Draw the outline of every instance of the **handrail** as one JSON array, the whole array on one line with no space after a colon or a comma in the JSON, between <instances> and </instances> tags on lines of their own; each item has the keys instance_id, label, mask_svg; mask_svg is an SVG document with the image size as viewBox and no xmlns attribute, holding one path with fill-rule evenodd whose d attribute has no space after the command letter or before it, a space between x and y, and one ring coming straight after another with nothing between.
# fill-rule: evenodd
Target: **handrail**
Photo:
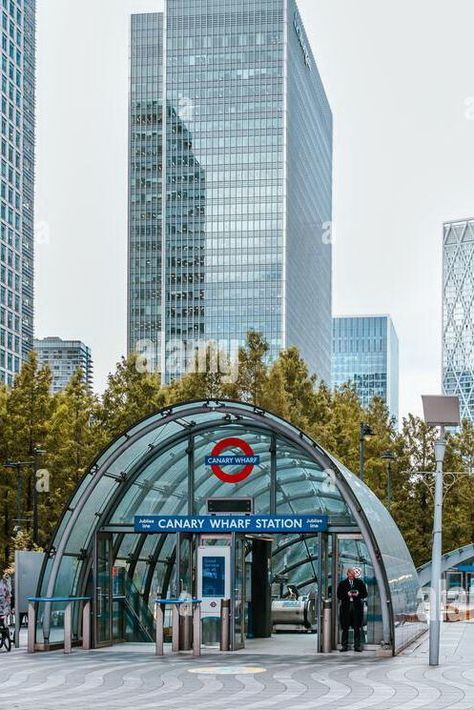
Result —
<instances>
[{"instance_id":1,"label":"handrail","mask_svg":"<svg viewBox=\"0 0 474 710\"><path fill-rule=\"evenodd\" d=\"M86 650L90 650L90 617L91 597L87 596L75 597L65 597L28 597L28 652L33 653L37 650L36 637L36 614L37 610L35 605L39 603L49 603L62 602L66 604L64 611L64 653L71 653L72 649L72 606L74 602L84 602L82 612L82 647Z\"/></svg>"},{"instance_id":2,"label":"handrail","mask_svg":"<svg viewBox=\"0 0 474 710\"><path fill-rule=\"evenodd\" d=\"M82 596L78 597L27 597L28 602L35 603L64 602L87 601L91 601L91 597L87 596Z\"/></svg>"},{"instance_id":3,"label":"handrail","mask_svg":"<svg viewBox=\"0 0 474 710\"><path fill-rule=\"evenodd\" d=\"M192 615L193 633L193 639L192 650L193 656L200 656L201 652L201 609L200 607L202 600L197 598L166 598L166 599L155 599L156 615L156 648L155 652L157 656L163 656L164 650L164 623L165 609L162 608L163 605L172 605L172 651L176 652L180 650L179 635L179 619L180 613L179 606L187 604L193 605Z\"/></svg>"}]
</instances>

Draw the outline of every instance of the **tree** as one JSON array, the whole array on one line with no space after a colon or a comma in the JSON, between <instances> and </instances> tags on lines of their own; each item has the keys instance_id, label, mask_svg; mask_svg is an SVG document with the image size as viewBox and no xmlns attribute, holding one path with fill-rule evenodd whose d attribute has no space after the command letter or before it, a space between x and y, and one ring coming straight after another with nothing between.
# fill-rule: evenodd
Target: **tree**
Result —
<instances>
[{"instance_id":1,"label":"tree","mask_svg":"<svg viewBox=\"0 0 474 710\"><path fill-rule=\"evenodd\" d=\"M189 371L180 378L173 381L166 389L166 401L170 404L175 404L179 402L190 401L202 399L213 399L225 397L228 393L232 384L232 379L235 369L226 354L218 350L216 345L211 343L201 350L196 351L195 356Z\"/></svg>"},{"instance_id":2,"label":"tree","mask_svg":"<svg viewBox=\"0 0 474 710\"><path fill-rule=\"evenodd\" d=\"M90 391L84 379L82 370L78 368L64 390L58 394L45 441L45 465L49 473L49 493L38 493L39 509L39 520L44 522L40 530L40 540L47 538L52 531L52 527L61 514L64 505L89 465L98 452L98 445L101 438L95 414L98 406L97 399Z\"/></svg>"},{"instance_id":3,"label":"tree","mask_svg":"<svg viewBox=\"0 0 474 710\"><path fill-rule=\"evenodd\" d=\"M249 331L247 338L246 345L239 348L238 357L238 374L235 382L230 384L224 388L224 393L228 398L237 399L257 405L261 402L262 396L268 369L265 360L269 347L262 335L254 331Z\"/></svg>"},{"instance_id":4,"label":"tree","mask_svg":"<svg viewBox=\"0 0 474 710\"><path fill-rule=\"evenodd\" d=\"M139 420L163 407L166 403L166 389L161 387L160 373L143 371L143 363L138 359L138 355L133 354L127 358L123 358L117 365L116 371L108 377L107 387L102 397L96 414L101 447L105 445L111 439L117 436Z\"/></svg>"},{"instance_id":5,"label":"tree","mask_svg":"<svg viewBox=\"0 0 474 710\"><path fill-rule=\"evenodd\" d=\"M55 401L50 392L52 377L48 367L39 367L36 353L31 352L11 387L3 397L4 417L3 442L2 449L6 459L24 462L33 462L35 447L43 446L48 433L49 422L54 408ZM4 561L8 559L11 537L13 536L17 491L21 489L20 504L20 515L22 519L15 524L23 529L31 527L34 477L34 467L32 463L15 470L3 468L3 477L7 480L4 510L5 517L2 532L2 543L4 551Z\"/></svg>"},{"instance_id":6,"label":"tree","mask_svg":"<svg viewBox=\"0 0 474 710\"><path fill-rule=\"evenodd\" d=\"M260 389L260 405L288 419L293 424L308 432L313 419L316 405L315 390L316 378L310 375L306 363L301 357L297 348L291 347L281 352L279 356L269 370Z\"/></svg>"},{"instance_id":7,"label":"tree","mask_svg":"<svg viewBox=\"0 0 474 710\"><path fill-rule=\"evenodd\" d=\"M388 449L396 453L392 468L392 513L418 566L430 558L431 550L433 507L435 431L413 414L404 419L398 433L381 398L374 398L368 408L363 408L353 386L347 384L333 391L313 376L296 348L287 348L269 365L268 360L269 346L259 333L249 332L246 344L238 352L238 370L231 372L214 347L208 345L193 371L166 385L161 385L160 374L146 371L146 364L138 354L122 359L109 377L106 390L101 398L91 395L78 370L64 391L54 396L50 394L51 374L48 368L39 368L35 353L29 356L11 388L0 385L0 460L33 461L35 447L46 448L43 466L50 472L50 494L40 494L40 543L45 543L82 474L105 445L140 419L153 413L164 406L187 400L220 398L242 400L266 409L286 419L303 430L356 474L359 467L359 426L366 421L375 433L366 443L366 483L383 502L386 498L387 474L382 454ZM474 534L473 477L474 459L474 425L465 421L457 433L448 433L445 470L466 474L455 477L452 487L447 474L445 490L443 539L445 551L473 541ZM3 519L0 530L4 567L16 546L31 547L31 522L33 465L21 469L23 492L21 506L24 525L14 531L17 479L12 469L0 469L0 489Z\"/></svg>"}]
</instances>

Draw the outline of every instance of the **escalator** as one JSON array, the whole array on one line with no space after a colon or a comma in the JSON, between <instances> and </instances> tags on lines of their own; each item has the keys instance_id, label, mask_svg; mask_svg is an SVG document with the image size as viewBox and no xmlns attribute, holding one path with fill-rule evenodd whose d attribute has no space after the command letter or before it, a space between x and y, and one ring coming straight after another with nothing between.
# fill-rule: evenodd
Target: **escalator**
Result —
<instances>
[{"instance_id":1,"label":"escalator","mask_svg":"<svg viewBox=\"0 0 474 710\"><path fill-rule=\"evenodd\" d=\"M143 599L143 597L133 582L124 576L120 581L119 585L120 589L115 588L114 592L119 591L122 593L114 593L113 598L113 606L114 610L113 621L113 635L114 641L140 642L149 642L153 643L155 640L155 622L153 613Z\"/></svg>"}]
</instances>

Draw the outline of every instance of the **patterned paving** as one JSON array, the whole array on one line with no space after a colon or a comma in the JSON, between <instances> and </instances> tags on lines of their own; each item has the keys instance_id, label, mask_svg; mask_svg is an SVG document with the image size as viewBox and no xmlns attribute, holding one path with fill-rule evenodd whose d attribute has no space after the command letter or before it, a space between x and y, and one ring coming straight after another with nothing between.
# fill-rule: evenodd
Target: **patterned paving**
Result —
<instances>
[{"instance_id":1,"label":"patterned paving","mask_svg":"<svg viewBox=\"0 0 474 710\"><path fill-rule=\"evenodd\" d=\"M377 658L372 654L332 654L328 656L266 654L262 653L206 654L195 660L184 654L157 659L149 651L135 652L125 647L90 652L76 651L67 658L60 652L30 655L21 650L7 654L0 652L0 708L47 710L59 710L76 707L86 710L107 710L168 708L178 710L197 709L232 710L236 708L306 710L313 708L332 710L349 707L353 710L442 710L474 710L474 624L444 624L441 666L437 668L428 667L426 640L396 658ZM284 644L292 641L288 636Z\"/></svg>"}]
</instances>

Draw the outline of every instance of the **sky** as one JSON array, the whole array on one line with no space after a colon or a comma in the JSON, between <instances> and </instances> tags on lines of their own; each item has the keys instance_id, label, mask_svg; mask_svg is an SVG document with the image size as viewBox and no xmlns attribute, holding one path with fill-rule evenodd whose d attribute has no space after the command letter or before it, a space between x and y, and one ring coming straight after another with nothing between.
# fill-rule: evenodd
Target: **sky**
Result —
<instances>
[{"instance_id":1,"label":"sky","mask_svg":"<svg viewBox=\"0 0 474 710\"><path fill-rule=\"evenodd\" d=\"M299 6L334 115L333 314L390 313L400 341L400 414L421 413L421 394L441 392L441 265L442 223L474 216L474 76L472 60L472 28L474 24L473 0L383 0L299 0ZM37 56L36 337L55 336L82 340L92 348L96 389L101 392L111 371L126 349L127 177L127 142L129 14L163 9L158 0L38 0Z\"/></svg>"}]
</instances>

